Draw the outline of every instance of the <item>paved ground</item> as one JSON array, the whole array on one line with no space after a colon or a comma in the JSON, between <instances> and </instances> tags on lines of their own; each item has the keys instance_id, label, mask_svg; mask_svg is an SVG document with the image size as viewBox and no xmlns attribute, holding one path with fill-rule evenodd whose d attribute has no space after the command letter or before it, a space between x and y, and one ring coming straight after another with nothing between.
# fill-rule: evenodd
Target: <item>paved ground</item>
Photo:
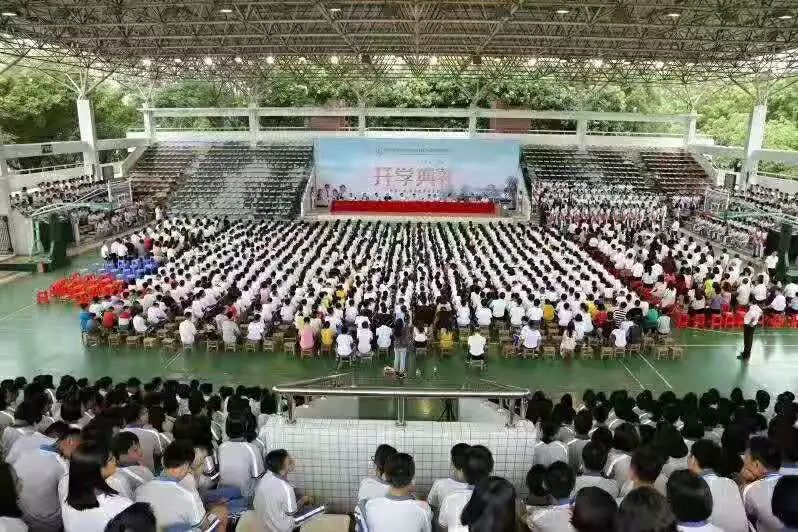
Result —
<instances>
[{"instance_id":1,"label":"paved ground","mask_svg":"<svg viewBox=\"0 0 798 532\"><path fill-rule=\"evenodd\" d=\"M125 348L86 348L81 343L75 306L57 303L41 306L34 303L35 290L46 287L65 273L86 268L98 259L95 252L75 258L70 268L57 274L33 274L0 286L0 374L1 378L49 372L57 376L66 373L94 378L106 375L119 378L135 375L144 378L155 376L208 379L215 382L269 386L288 381L330 374L336 370L332 359L300 360L283 354L209 353L201 351L179 355L157 351L141 351ZM726 393L732 386L740 386L749 392L763 387L775 394L786 389L798 390L798 330L760 331L756 337L753 357L749 365L742 365L734 358L740 348L741 334L730 331L705 331L687 330L676 332L677 342L686 346L686 355L683 361L659 361L638 357L621 361L532 361L491 358L484 377L495 381L558 393L569 391L579 393L586 387L607 390L623 387L633 391L646 387L660 392L670 388L681 394L714 386ZM419 379L454 386L480 377L480 373L464 368L461 355L444 360L434 357L412 362L412 373L420 371ZM380 378L384 361L375 361L374 366L359 368L363 376Z\"/></svg>"}]
</instances>

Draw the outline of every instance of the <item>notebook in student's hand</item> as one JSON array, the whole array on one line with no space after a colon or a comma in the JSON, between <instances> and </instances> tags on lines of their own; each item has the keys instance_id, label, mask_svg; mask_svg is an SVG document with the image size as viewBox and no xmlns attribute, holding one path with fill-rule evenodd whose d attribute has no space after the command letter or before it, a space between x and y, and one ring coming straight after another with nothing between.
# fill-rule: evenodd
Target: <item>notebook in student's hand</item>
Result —
<instances>
[{"instance_id":1,"label":"notebook in student's hand","mask_svg":"<svg viewBox=\"0 0 798 532\"><path fill-rule=\"evenodd\" d=\"M297 526L300 526L306 523L310 520L322 514L326 513L326 506L322 505L318 505L314 506L309 506L304 508L300 510L293 516Z\"/></svg>"}]
</instances>

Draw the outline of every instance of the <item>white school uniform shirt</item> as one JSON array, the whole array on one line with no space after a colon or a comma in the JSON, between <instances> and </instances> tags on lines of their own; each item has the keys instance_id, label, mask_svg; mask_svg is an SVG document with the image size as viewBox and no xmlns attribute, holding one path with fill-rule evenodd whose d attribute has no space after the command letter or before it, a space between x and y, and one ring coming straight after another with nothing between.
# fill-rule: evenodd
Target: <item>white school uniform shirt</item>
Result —
<instances>
[{"instance_id":1,"label":"white school uniform shirt","mask_svg":"<svg viewBox=\"0 0 798 532\"><path fill-rule=\"evenodd\" d=\"M32 528L57 529L61 526L61 507L59 495L59 483L68 473L68 462L56 452L54 448L48 447L32 452L26 453L12 466L17 477L18 483L17 502L25 520Z\"/></svg>"},{"instance_id":2,"label":"white school uniform shirt","mask_svg":"<svg viewBox=\"0 0 798 532\"><path fill-rule=\"evenodd\" d=\"M193 527L202 522L206 512L198 492L187 488L183 484L172 478L161 476L147 482L138 488L134 494L136 502L142 502L150 504L156 517L157 526L161 529L177 525L185 525Z\"/></svg>"},{"instance_id":3,"label":"white school uniform shirt","mask_svg":"<svg viewBox=\"0 0 798 532\"><path fill-rule=\"evenodd\" d=\"M536 444L534 448L533 461L534 464L541 464L547 467L558 461L568 463L568 449L566 445L560 441L554 440L548 444L541 441Z\"/></svg>"},{"instance_id":4,"label":"white school uniform shirt","mask_svg":"<svg viewBox=\"0 0 798 532\"><path fill-rule=\"evenodd\" d=\"M219 471L219 485L238 487L246 499L254 495L258 480L265 470L263 459L260 449L255 444L242 440L230 440L221 444L218 449Z\"/></svg>"},{"instance_id":5,"label":"white school uniform shirt","mask_svg":"<svg viewBox=\"0 0 798 532\"><path fill-rule=\"evenodd\" d=\"M247 334L247 339L251 341L258 341L263 338L263 334L265 330L265 324L261 321L256 321L250 323L248 327Z\"/></svg>"},{"instance_id":6,"label":"white school uniform shirt","mask_svg":"<svg viewBox=\"0 0 798 532\"><path fill-rule=\"evenodd\" d=\"M0 531L5 532L28 532L28 527L22 519L18 518L8 517L2 516L0 519Z\"/></svg>"},{"instance_id":7,"label":"white school uniform shirt","mask_svg":"<svg viewBox=\"0 0 798 532\"><path fill-rule=\"evenodd\" d=\"M524 326L522 329L520 334L523 346L529 349L534 349L538 347L540 343L541 338L541 334L539 330L532 328L528 326Z\"/></svg>"},{"instance_id":8,"label":"white school uniform shirt","mask_svg":"<svg viewBox=\"0 0 798 532\"><path fill-rule=\"evenodd\" d=\"M269 471L263 476L258 484L253 501L253 508L255 512L270 532L291 532L296 526L293 515L298 509L295 491L287 480Z\"/></svg>"},{"instance_id":9,"label":"white school uniform shirt","mask_svg":"<svg viewBox=\"0 0 798 532\"><path fill-rule=\"evenodd\" d=\"M363 505L366 523L370 532L432 532L432 512L427 504L409 497L394 497L390 495L365 501Z\"/></svg>"},{"instance_id":10,"label":"white school uniform shirt","mask_svg":"<svg viewBox=\"0 0 798 532\"><path fill-rule=\"evenodd\" d=\"M751 305L751 306L744 316L744 324L747 325L754 326L758 325L760 319L762 315L762 311L758 305Z\"/></svg>"},{"instance_id":11,"label":"white school uniform shirt","mask_svg":"<svg viewBox=\"0 0 798 532\"><path fill-rule=\"evenodd\" d=\"M352 355L352 347L353 341L352 337L348 334L341 334L336 337L336 352L339 357L346 357Z\"/></svg>"},{"instance_id":12,"label":"white school uniform shirt","mask_svg":"<svg viewBox=\"0 0 798 532\"><path fill-rule=\"evenodd\" d=\"M515 305L510 308L509 312L510 316L510 321L511 325L516 326L521 326L523 317L525 313L524 308L519 305Z\"/></svg>"},{"instance_id":13,"label":"white school uniform shirt","mask_svg":"<svg viewBox=\"0 0 798 532\"><path fill-rule=\"evenodd\" d=\"M480 307L476 312L476 316L478 325L483 326L490 326L493 315L490 309L486 307Z\"/></svg>"},{"instance_id":14,"label":"white school uniform shirt","mask_svg":"<svg viewBox=\"0 0 798 532\"><path fill-rule=\"evenodd\" d=\"M38 451L42 446L46 446L54 444L56 440L45 435L37 431L30 434L24 435L17 439L12 445L5 459L8 464L12 465L23 455L29 452Z\"/></svg>"},{"instance_id":15,"label":"white school uniform shirt","mask_svg":"<svg viewBox=\"0 0 798 532\"><path fill-rule=\"evenodd\" d=\"M745 487L742 493L743 502L746 513L758 532L778 532L783 529L783 525L780 520L773 515L771 504L774 489L778 481L782 476L778 473L771 473L765 477L750 484Z\"/></svg>"},{"instance_id":16,"label":"white school uniform shirt","mask_svg":"<svg viewBox=\"0 0 798 532\"><path fill-rule=\"evenodd\" d=\"M114 474L106 479L107 484L121 495L132 500L135 492L140 486L154 478L153 473L145 467L140 465L130 465L128 466L119 466Z\"/></svg>"},{"instance_id":17,"label":"white school uniform shirt","mask_svg":"<svg viewBox=\"0 0 798 532\"><path fill-rule=\"evenodd\" d=\"M485 337L481 335L473 335L468 338L469 353L471 356L478 357L483 356L485 351L485 346L487 341Z\"/></svg>"},{"instance_id":18,"label":"white school uniform shirt","mask_svg":"<svg viewBox=\"0 0 798 532\"><path fill-rule=\"evenodd\" d=\"M444 500L451 494L469 489L468 483L450 478L435 479L427 497L428 503L433 507L440 508Z\"/></svg>"},{"instance_id":19,"label":"white school uniform shirt","mask_svg":"<svg viewBox=\"0 0 798 532\"><path fill-rule=\"evenodd\" d=\"M754 300L760 302L766 299L767 295L767 287L766 283L760 283L756 285L751 289L751 295L753 296Z\"/></svg>"},{"instance_id":20,"label":"white school uniform shirt","mask_svg":"<svg viewBox=\"0 0 798 532\"><path fill-rule=\"evenodd\" d=\"M367 477L362 480L359 487L357 499L359 502L366 499L371 499L386 496L391 486L385 481L375 477Z\"/></svg>"},{"instance_id":21,"label":"white school uniform shirt","mask_svg":"<svg viewBox=\"0 0 798 532\"><path fill-rule=\"evenodd\" d=\"M570 524L572 513L572 503L569 499L559 504L537 509L530 513L527 517L525 522L530 529L536 532L571 532L575 530Z\"/></svg>"},{"instance_id":22,"label":"white school uniform shirt","mask_svg":"<svg viewBox=\"0 0 798 532\"><path fill-rule=\"evenodd\" d=\"M748 532L747 518L738 486L733 480L719 476L713 472L707 470L701 475L709 487L713 501L713 511L708 521L725 532Z\"/></svg>"},{"instance_id":23,"label":"white school uniform shirt","mask_svg":"<svg viewBox=\"0 0 798 532\"><path fill-rule=\"evenodd\" d=\"M138 437L143 456L141 464L151 471L155 471L155 455L163 456L163 444L161 439L157 430L149 426L135 426L123 427L122 431L130 432L134 434Z\"/></svg>"},{"instance_id":24,"label":"white school uniform shirt","mask_svg":"<svg viewBox=\"0 0 798 532\"><path fill-rule=\"evenodd\" d=\"M118 495L107 495L102 493L97 495L98 507L84 510L77 510L65 502L61 506L62 519L65 532L75 532L102 531L113 518L134 503L129 498Z\"/></svg>"},{"instance_id":25,"label":"white school uniform shirt","mask_svg":"<svg viewBox=\"0 0 798 532\"><path fill-rule=\"evenodd\" d=\"M383 348L387 348L391 346L392 329L384 324L376 329L377 343L378 347Z\"/></svg>"},{"instance_id":26,"label":"white school uniform shirt","mask_svg":"<svg viewBox=\"0 0 798 532\"><path fill-rule=\"evenodd\" d=\"M451 531L460 530L464 528L460 520L461 515L463 510L469 502L473 492L473 487L468 486L464 489L453 493L443 499L438 516L438 524L444 529Z\"/></svg>"},{"instance_id":27,"label":"white school uniform shirt","mask_svg":"<svg viewBox=\"0 0 798 532\"><path fill-rule=\"evenodd\" d=\"M371 342L373 338L373 334L370 329L361 328L357 330L358 347L358 351L362 354L366 354L371 351Z\"/></svg>"},{"instance_id":28,"label":"white school uniform shirt","mask_svg":"<svg viewBox=\"0 0 798 532\"><path fill-rule=\"evenodd\" d=\"M196 327L192 321L187 319L180 323L178 327L181 340L182 344L187 345L195 343L195 337L197 333Z\"/></svg>"}]
</instances>

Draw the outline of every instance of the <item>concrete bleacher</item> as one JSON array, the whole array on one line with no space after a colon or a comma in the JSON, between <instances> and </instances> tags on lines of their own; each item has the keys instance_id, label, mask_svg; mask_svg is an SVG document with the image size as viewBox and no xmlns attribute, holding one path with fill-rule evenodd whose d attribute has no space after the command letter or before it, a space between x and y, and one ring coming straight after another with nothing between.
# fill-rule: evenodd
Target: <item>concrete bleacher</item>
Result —
<instances>
[{"instance_id":1,"label":"concrete bleacher","mask_svg":"<svg viewBox=\"0 0 798 532\"><path fill-rule=\"evenodd\" d=\"M196 153L196 161L188 170L184 179L177 187L173 194L171 206L172 212L182 214L266 218L290 218L298 215L300 198L308 178L312 162L312 145L262 145L252 148L245 144L232 142L209 145Z\"/></svg>"},{"instance_id":2,"label":"concrete bleacher","mask_svg":"<svg viewBox=\"0 0 798 532\"><path fill-rule=\"evenodd\" d=\"M640 153L640 160L652 177L658 188L667 194L688 194L703 193L707 186L711 184L711 180L704 169L695 159L692 154L685 151L666 152L660 151L646 151Z\"/></svg>"},{"instance_id":3,"label":"concrete bleacher","mask_svg":"<svg viewBox=\"0 0 798 532\"><path fill-rule=\"evenodd\" d=\"M189 167L195 160L197 153L195 146L161 143L149 147L139 159L131 171L130 176L134 199L153 199L157 201L165 201L171 193L184 178Z\"/></svg>"}]
</instances>

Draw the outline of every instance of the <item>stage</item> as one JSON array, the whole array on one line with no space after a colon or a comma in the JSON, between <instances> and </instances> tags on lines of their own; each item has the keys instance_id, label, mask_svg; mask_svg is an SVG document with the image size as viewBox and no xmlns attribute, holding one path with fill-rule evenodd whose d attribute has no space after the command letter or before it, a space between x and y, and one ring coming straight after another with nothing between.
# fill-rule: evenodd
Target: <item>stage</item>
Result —
<instances>
[{"instance_id":1,"label":"stage","mask_svg":"<svg viewBox=\"0 0 798 532\"><path fill-rule=\"evenodd\" d=\"M378 201L367 201L337 200L330 203L330 214L359 214L381 216L386 214L399 215L426 216L497 216L500 207L491 202L439 201L396 201L392 200Z\"/></svg>"}]
</instances>

